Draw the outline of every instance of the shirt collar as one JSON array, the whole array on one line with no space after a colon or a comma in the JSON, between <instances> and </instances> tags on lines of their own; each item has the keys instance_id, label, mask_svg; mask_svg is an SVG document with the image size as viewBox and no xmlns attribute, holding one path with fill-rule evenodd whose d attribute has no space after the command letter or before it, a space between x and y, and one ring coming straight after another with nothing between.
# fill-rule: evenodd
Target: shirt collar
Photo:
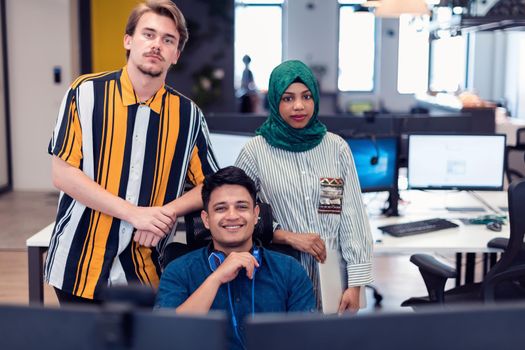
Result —
<instances>
[{"instance_id":1,"label":"shirt collar","mask_svg":"<svg viewBox=\"0 0 525 350\"><path fill-rule=\"evenodd\" d=\"M122 101L124 106L128 106L141 103L140 102L132 86L127 70L126 66L122 69L122 73L120 78ZM163 85L152 97L143 103L152 109L155 113L160 114L162 105L163 96L166 90Z\"/></svg>"}]
</instances>

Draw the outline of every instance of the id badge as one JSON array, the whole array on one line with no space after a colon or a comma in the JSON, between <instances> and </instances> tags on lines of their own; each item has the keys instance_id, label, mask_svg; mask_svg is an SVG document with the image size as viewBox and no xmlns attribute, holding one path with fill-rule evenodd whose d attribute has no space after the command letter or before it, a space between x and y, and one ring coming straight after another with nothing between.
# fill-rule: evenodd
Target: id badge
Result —
<instances>
[{"instance_id":1,"label":"id badge","mask_svg":"<svg viewBox=\"0 0 525 350\"><path fill-rule=\"evenodd\" d=\"M342 210L342 204L344 181L340 178L320 178L320 184L321 188L320 191L320 201L318 209L318 213L327 213L340 214Z\"/></svg>"}]
</instances>

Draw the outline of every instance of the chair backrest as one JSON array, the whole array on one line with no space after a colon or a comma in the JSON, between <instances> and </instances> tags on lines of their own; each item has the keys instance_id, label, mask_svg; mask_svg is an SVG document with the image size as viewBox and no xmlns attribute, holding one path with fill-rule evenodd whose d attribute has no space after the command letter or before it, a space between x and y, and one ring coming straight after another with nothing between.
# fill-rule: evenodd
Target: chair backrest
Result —
<instances>
[{"instance_id":1,"label":"chair backrest","mask_svg":"<svg viewBox=\"0 0 525 350\"><path fill-rule=\"evenodd\" d=\"M525 178L525 144L520 146L506 146L505 172L509 184L518 179Z\"/></svg>"},{"instance_id":2,"label":"chair backrest","mask_svg":"<svg viewBox=\"0 0 525 350\"><path fill-rule=\"evenodd\" d=\"M501 258L486 275L483 283L488 283L499 274L506 271L517 262L520 257L520 253L523 246L523 241L525 233L525 179L521 179L513 182L509 187L508 192L508 204L510 227L510 235L507 247L503 253Z\"/></svg>"}]
</instances>

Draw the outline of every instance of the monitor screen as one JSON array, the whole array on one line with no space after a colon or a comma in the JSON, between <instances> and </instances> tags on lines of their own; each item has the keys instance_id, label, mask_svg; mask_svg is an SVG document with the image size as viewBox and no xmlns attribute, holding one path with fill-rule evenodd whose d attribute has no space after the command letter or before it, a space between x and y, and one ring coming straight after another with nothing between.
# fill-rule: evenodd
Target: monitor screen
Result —
<instances>
[{"instance_id":1,"label":"monitor screen","mask_svg":"<svg viewBox=\"0 0 525 350\"><path fill-rule=\"evenodd\" d=\"M255 135L244 133L238 133L232 132L230 133L222 131L220 132L210 132L210 138L213 150L218 162L219 167L223 168L234 164L240 152L244 146Z\"/></svg>"},{"instance_id":2,"label":"monitor screen","mask_svg":"<svg viewBox=\"0 0 525 350\"><path fill-rule=\"evenodd\" d=\"M398 174L397 169L398 142L397 137L368 137L364 138L346 138L352 152L360 183L362 192L383 191L391 190L397 188L397 178Z\"/></svg>"},{"instance_id":3,"label":"monitor screen","mask_svg":"<svg viewBox=\"0 0 525 350\"><path fill-rule=\"evenodd\" d=\"M327 349L334 350L360 349L375 350L398 349L419 349L432 350L445 348L448 350L521 348L525 338L522 332L522 321L525 316L525 308L522 302L509 304L500 303L496 306L486 305L454 305L454 307L422 307L416 312L380 313L336 316L327 316L312 314L258 314L246 320L246 345L249 350Z\"/></svg>"},{"instance_id":4,"label":"monitor screen","mask_svg":"<svg viewBox=\"0 0 525 350\"><path fill-rule=\"evenodd\" d=\"M476 190L501 190L503 186L503 181L506 135L468 135L436 134L410 134L409 138L408 153L408 187L414 189L453 189Z\"/></svg>"}]
</instances>

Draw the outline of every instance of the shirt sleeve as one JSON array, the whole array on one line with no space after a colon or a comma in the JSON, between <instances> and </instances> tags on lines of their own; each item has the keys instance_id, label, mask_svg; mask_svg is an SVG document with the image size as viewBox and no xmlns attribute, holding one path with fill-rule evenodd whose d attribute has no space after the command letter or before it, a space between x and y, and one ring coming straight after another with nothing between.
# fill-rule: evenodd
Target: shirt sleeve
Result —
<instances>
[{"instance_id":1,"label":"shirt sleeve","mask_svg":"<svg viewBox=\"0 0 525 350\"><path fill-rule=\"evenodd\" d=\"M216 172L219 168L218 163L213 152L210 140L207 124L204 116L201 110L192 103L192 105L196 110L199 126L196 138L195 146L192 152L190 163L188 170L188 179L195 185L201 184L203 182L206 175Z\"/></svg>"},{"instance_id":2,"label":"shirt sleeve","mask_svg":"<svg viewBox=\"0 0 525 350\"><path fill-rule=\"evenodd\" d=\"M302 266L292 258L289 258L290 274L289 273L288 285L289 295L286 308L288 312L315 312L316 308L316 303L313 291L313 287L311 282Z\"/></svg>"},{"instance_id":3,"label":"shirt sleeve","mask_svg":"<svg viewBox=\"0 0 525 350\"><path fill-rule=\"evenodd\" d=\"M176 308L186 301L190 295L189 289L184 277L180 272L186 270L183 269L175 263L171 263L166 268L161 277L155 304L155 309L164 308Z\"/></svg>"},{"instance_id":4,"label":"shirt sleeve","mask_svg":"<svg viewBox=\"0 0 525 350\"><path fill-rule=\"evenodd\" d=\"M78 102L76 93L77 89L70 88L64 97L61 104L54 131L48 147L48 153L56 156L60 158L76 168L80 168L81 161L83 157L82 150L82 134L80 121L78 113Z\"/></svg>"},{"instance_id":5,"label":"shirt sleeve","mask_svg":"<svg viewBox=\"0 0 525 350\"><path fill-rule=\"evenodd\" d=\"M344 188L343 193L343 204L341 216L341 223L339 233L339 239L341 246L342 255L347 264L348 287L360 286L368 284L372 282L372 255L373 241L368 219L362 199L359 182L352 155L347 144L343 142L340 147L340 160L343 171Z\"/></svg>"}]
</instances>

